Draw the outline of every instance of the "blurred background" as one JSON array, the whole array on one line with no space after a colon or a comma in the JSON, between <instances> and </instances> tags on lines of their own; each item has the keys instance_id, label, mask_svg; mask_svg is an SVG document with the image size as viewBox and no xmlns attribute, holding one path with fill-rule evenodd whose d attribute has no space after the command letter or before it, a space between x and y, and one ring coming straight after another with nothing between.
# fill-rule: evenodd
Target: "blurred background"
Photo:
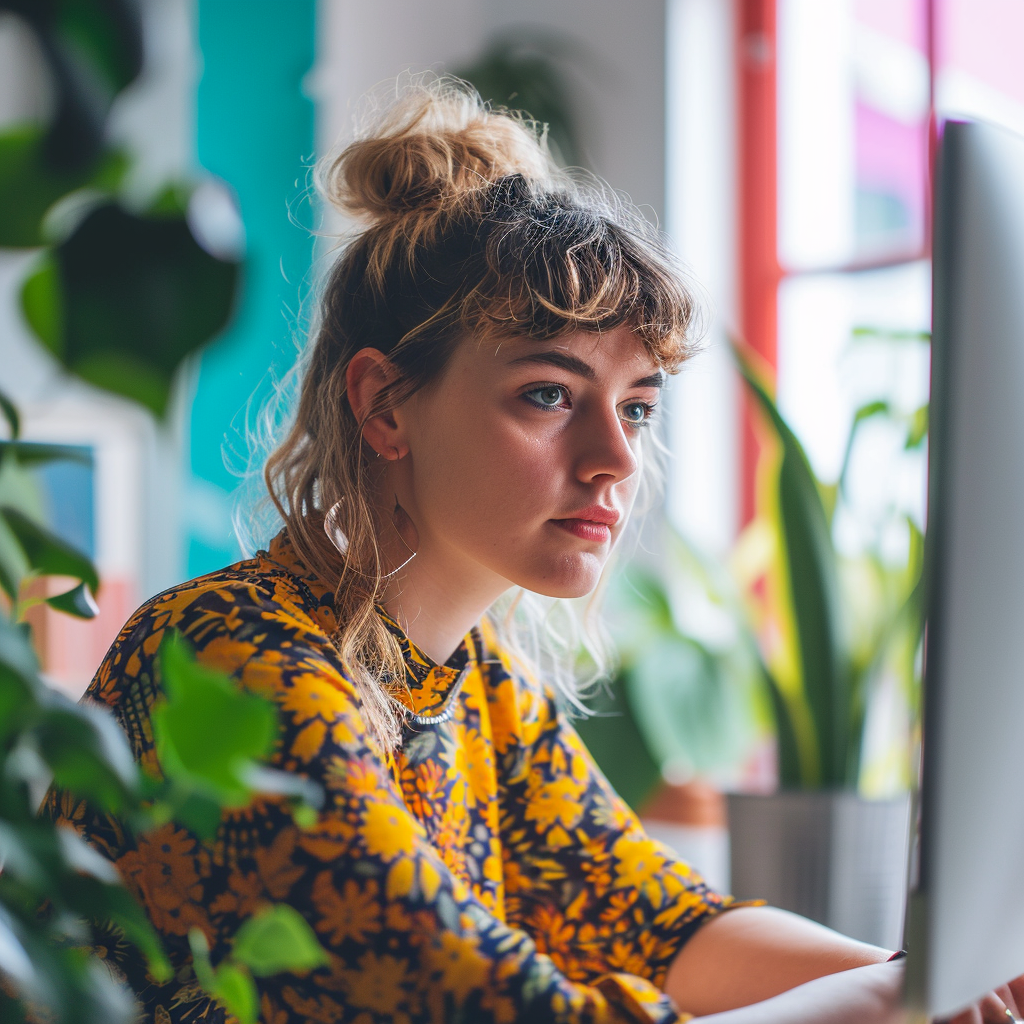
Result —
<instances>
[{"instance_id":1,"label":"blurred background","mask_svg":"<svg viewBox=\"0 0 1024 1024\"><path fill-rule=\"evenodd\" d=\"M593 170L629 196L669 235L703 292L709 315L704 350L671 385L665 439L672 456L665 499L639 545L625 555L608 609L624 664L583 733L622 794L684 842L705 843L709 874L721 871L721 790L840 787L876 799L903 793L913 781L917 735L920 624L913 614L924 516L930 316L929 206L933 156L945 119L978 117L1024 133L1024 6L1017 0L438 0L139 0L142 71L114 96L105 124L105 145L129 156L115 189L125 209L157 209L168 183L176 183L187 228L204 252L241 270L228 325L203 347L171 362L158 398L138 382L101 389L108 377L47 347L27 286L46 252L34 238L0 248L0 390L21 409L23 440L77 446L81 459L50 461L32 474L37 514L57 534L93 559L101 577L96 618L69 618L38 607L34 624L44 670L52 684L78 696L132 609L159 590L240 558L231 515L258 410L296 358L339 223L320 209L310 184L314 161L346 141L367 92L383 95L403 71L456 72L493 99L546 121L560 159ZM14 4L0 4L0 131L8 133L52 119L57 93L39 41ZM835 599L842 643L811 622L793 564L798 512L808 531L825 524L830 546L813 577ZM795 513L777 484L785 458L802 459L818 499ZM843 699L844 737L824 736L820 704L828 686ZM808 643L814 628L842 654L819 680ZM47 215L51 237L74 219L75 203L60 202ZM745 389L731 349L738 344L765 398ZM0 185L14 181L0 153Z\"/></svg>"}]
</instances>

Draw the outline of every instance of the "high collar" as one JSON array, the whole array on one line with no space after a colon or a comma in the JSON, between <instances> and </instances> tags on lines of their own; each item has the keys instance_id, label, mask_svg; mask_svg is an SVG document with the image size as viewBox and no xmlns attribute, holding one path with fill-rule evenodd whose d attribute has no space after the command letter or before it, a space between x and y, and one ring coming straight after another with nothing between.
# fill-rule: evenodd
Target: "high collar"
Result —
<instances>
[{"instance_id":1,"label":"high collar","mask_svg":"<svg viewBox=\"0 0 1024 1024\"><path fill-rule=\"evenodd\" d=\"M382 606L376 605L376 611L385 626L399 644L405 665L405 687L395 687L391 695L408 708L417 724L445 721L453 713L455 700L465 678L483 660L483 642L479 631L476 627L460 642L459 646L443 665L437 664L420 649ZM338 629L333 593L300 559L285 529L270 541L269 551L261 554L268 560L300 580L313 604L311 610L319 625L330 635Z\"/></svg>"}]
</instances>

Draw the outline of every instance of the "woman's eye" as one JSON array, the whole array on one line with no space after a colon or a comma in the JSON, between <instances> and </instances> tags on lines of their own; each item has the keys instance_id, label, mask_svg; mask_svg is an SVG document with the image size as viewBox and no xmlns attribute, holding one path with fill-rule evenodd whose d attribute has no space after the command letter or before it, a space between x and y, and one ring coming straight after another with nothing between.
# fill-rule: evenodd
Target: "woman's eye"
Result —
<instances>
[{"instance_id":1,"label":"woman's eye","mask_svg":"<svg viewBox=\"0 0 1024 1024\"><path fill-rule=\"evenodd\" d=\"M566 397L566 390L559 386L544 386L524 393L526 397L535 404L547 408L558 408Z\"/></svg>"},{"instance_id":2,"label":"woman's eye","mask_svg":"<svg viewBox=\"0 0 1024 1024\"><path fill-rule=\"evenodd\" d=\"M652 417L654 410L653 406L645 402L632 402L622 406L622 418L631 424L639 426L646 425Z\"/></svg>"}]
</instances>

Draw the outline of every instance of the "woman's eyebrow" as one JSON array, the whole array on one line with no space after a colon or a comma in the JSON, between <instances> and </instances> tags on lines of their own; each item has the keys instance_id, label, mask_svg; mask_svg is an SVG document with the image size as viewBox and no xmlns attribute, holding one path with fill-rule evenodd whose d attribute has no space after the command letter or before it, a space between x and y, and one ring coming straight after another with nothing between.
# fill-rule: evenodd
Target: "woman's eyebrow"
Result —
<instances>
[{"instance_id":1,"label":"woman's eyebrow","mask_svg":"<svg viewBox=\"0 0 1024 1024\"><path fill-rule=\"evenodd\" d=\"M578 357L555 350L541 352L530 352L510 360L509 365L525 363L537 363L553 365L579 376L588 381L597 380L597 372L587 363ZM630 387L639 388L662 388L665 382L665 374L660 370L652 374L642 377L632 382Z\"/></svg>"}]
</instances>

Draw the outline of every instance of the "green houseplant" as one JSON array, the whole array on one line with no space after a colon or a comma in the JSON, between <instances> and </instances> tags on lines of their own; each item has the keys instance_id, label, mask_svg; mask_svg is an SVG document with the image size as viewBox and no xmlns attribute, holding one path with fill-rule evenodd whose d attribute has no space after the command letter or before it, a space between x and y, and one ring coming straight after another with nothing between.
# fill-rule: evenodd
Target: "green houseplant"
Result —
<instances>
[{"instance_id":1,"label":"green houseplant","mask_svg":"<svg viewBox=\"0 0 1024 1024\"><path fill-rule=\"evenodd\" d=\"M899 943L909 829L909 799L865 800L857 793L862 771L865 716L873 688L886 669L900 677L911 701L917 700L916 656L921 632L919 591L923 536L908 518L908 554L903 566L891 566L872 552L853 559L839 557L833 539L833 519L844 490L851 452L859 426L872 417L893 414L885 402L871 402L855 414L839 481L830 486L818 480L799 441L777 409L766 375L758 369L754 356L737 345L736 358L747 389L762 416L766 455L762 462L758 516L744 542L761 553L747 559L747 604L761 653L763 678L771 701L777 745L780 792L772 796L736 795L729 798L733 889L742 896L756 894L859 938L890 946ZM914 448L924 441L925 409L907 420L905 446Z\"/></svg>"},{"instance_id":2,"label":"green houseplant","mask_svg":"<svg viewBox=\"0 0 1024 1024\"><path fill-rule=\"evenodd\" d=\"M59 613L90 619L101 582L89 559L47 528L33 478L34 467L56 460L84 458L80 449L24 441L15 404L0 394L0 412L6 427L0 446L0 1019L113 1024L135 1018L133 1002L88 951L94 926L113 931L142 950L156 979L170 970L157 936L110 863L73 833L36 816L36 806L51 781L67 793L116 814L133 830L144 831L174 818L201 836L210 836L224 807L247 802L256 791L274 793L292 803L298 821L310 821L320 794L302 780L260 766L273 745L276 722L273 706L194 662L182 641L166 641L160 658L165 697L153 721L165 759L162 779L141 773L112 715L74 703L44 683L25 614L42 601ZM128 202L122 187L132 162L105 142L105 119L115 96L139 75L143 58L137 8L129 2L81 0L44 4L5 0L0 10L18 15L35 31L56 92L51 122L18 125L0 134L0 246L35 253L21 296L25 320L54 357L82 380L139 402L157 415L164 414L179 363L225 327L234 302L240 266L203 250L188 223L189 187L176 183L141 205ZM289 907L267 906L242 926L229 958L211 965L201 932L191 936L197 980L242 1023L256 1020L255 975L312 968L326 956L306 923ZM217 734L215 749L196 750L196 726ZM37 585L49 577L67 583L54 597Z\"/></svg>"}]
</instances>

